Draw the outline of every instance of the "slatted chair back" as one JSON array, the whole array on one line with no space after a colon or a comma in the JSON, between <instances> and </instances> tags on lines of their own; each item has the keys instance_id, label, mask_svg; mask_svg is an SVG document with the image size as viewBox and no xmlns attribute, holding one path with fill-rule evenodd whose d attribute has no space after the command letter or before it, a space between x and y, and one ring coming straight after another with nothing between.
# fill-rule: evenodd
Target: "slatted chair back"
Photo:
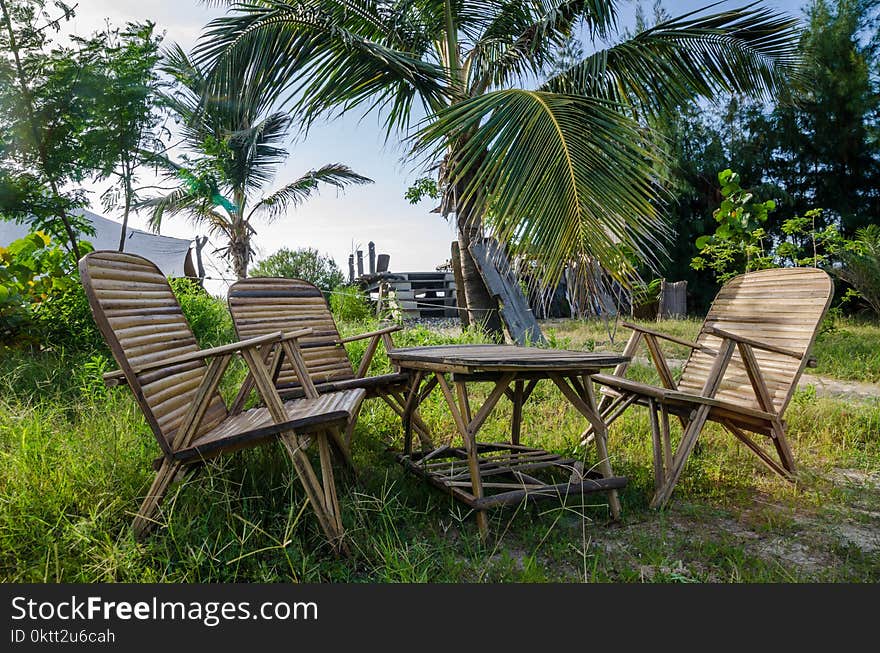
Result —
<instances>
[{"instance_id":1,"label":"slatted chair back","mask_svg":"<svg viewBox=\"0 0 880 653\"><path fill-rule=\"evenodd\" d=\"M84 256L79 263L81 280L98 327L109 346L161 447L169 454L176 432L190 407L207 369L205 361L195 361L136 374L134 370L140 366L200 350L195 337L166 278L152 262L138 255L111 251L97 251ZM197 435L206 432L221 422L229 414L222 399L216 391L211 398Z\"/></svg>"},{"instance_id":2,"label":"slatted chair back","mask_svg":"<svg viewBox=\"0 0 880 653\"><path fill-rule=\"evenodd\" d=\"M834 285L827 273L815 268L785 268L751 272L736 277L727 282L718 293L704 321L703 328L714 328L799 353L801 358L754 348L754 354L776 412L781 414L787 405L806 364L821 321L830 304ZM761 409L739 352L736 350L715 397L751 408ZM686 364L679 382L679 390L700 395L714 360L713 355L694 349ZM696 343L717 351L722 339L718 337L702 330Z\"/></svg>"},{"instance_id":3,"label":"slatted chair back","mask_svg":"<svg viewBox=\"0 0 880 653\"><path fill-rule=\"evenodd\" d=\"M312 334L299 340L306 366L314 383L319 384L327 382L354 379L355 375L350 361L344 348L337 344L340 338L337 326L323 293L314 285L304 280L279 278L250 278L235 282L228 291L228 302L237 334L240 339L255 337L279 331L283 332L303 328L313 328ZM278 388L295 389L301 386L291 361L285 360L277 380Z\"/></svg>"}]
</instances>

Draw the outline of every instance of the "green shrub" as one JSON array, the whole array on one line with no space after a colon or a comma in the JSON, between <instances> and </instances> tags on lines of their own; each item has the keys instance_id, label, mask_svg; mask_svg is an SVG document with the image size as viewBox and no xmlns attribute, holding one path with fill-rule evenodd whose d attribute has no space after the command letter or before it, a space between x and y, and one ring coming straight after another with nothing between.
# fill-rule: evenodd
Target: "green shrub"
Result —
<instances>
[{"instance_id":1,"label":"green shrub","mask_svg":"<svg viewBox=\"0 0 880 653\"><path fill-rule=\"evenodd\" d=\"M36 231L11 243L5 248L0 248L0 345L14 346L38 343L38 331L34 329L35 314L38 307L58 294L67 292L76 285L76 262L73 256L57 245L53 245L49 236L42 232ZM85 252L92 248L88 243L80 243Z\"/></svg>"},{"instance_id":2,"label":"green shrub","mask_svg":"<svg viewBox=\"0 0 880 653\"><path fill-rule=\"evenodd\" d=\"M369 320L373 317L373 309L367 297L355 286L336 286L331 295L330 302L331 309L337 321L356 322L363 322Z\"/></svg>"},{"instance_id":3,"label":"green shrub","mask_svg":"<svg viewBox=\"0 0 880 653\"><path fill-rule=\"evenodd\" d=\"M53 294L38 306L34 312L35 327L34 332L42 348L55 350L89 354L108 353L105 342L94 321L86 295L77 275L72 275L73 284Z\"/></svg>"},{"instance_id":4,"label":"green shrub","mask_svg":"<svg viewBox=\"0 0 880 653\"><path fill-rule=\"evenodd\" d=\"M277 277L302 279L310 282L326 293L338 286L344 281L344 277L334 260L328 256L322 256L317 249L305 248L294 250L283 248L254 265L251 271L251 276Z\"/></svg>"},{"instance_id":5,"label":"green shrub","mask_svg":"<svg viewBox=\"0 0 880 653\"><path fill-rule=\"evenodd\" d=\"M171 287L175 294L200 346L204 348L211 347L232 342L236 340L233 324L226 303L221 299L212 295L196 282L187 278L170 279Z\"/></svg>"}]
</instances>

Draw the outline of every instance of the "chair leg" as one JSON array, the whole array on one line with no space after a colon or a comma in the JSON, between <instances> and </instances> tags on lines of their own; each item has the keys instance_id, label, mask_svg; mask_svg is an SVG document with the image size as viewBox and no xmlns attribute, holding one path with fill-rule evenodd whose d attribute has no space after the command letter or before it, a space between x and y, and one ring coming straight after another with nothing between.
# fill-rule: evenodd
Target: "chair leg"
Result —
<instances>
[{"instance_id":1,"label":"chair leg","mask_svg":"<svg viewBox=\"0 0 880 653\"><path fill-rule=\"evenodd\" d=\"M796 466L792 452L786 436L785 429L780 421L776 420L772 421L773 438L773 442L783 466L788 473L793 477L796 472Z\"/></svg>"},{"instance_id":2,"label":"chair leg","mask_svg":"<svg viewBox=\"0 0 880 653\"><path fill-rule=\"evenodd\" d=\"M337 517L339 513L335 492L329 498L325 490L327 483L333 484L332 470L323 474L325 483L324 488L319 481L306 454L302 451L296 435L291 433L281 435L281 440L288 452L300 481L312 506L314 512L325 535L331 544L336 554L351 555L348 547L344 540L344 532ZM326 447L326 438L322 435L318 435L319 442L323 440ZM321 453L322 468L325 464L324 459L326 454ZM319 453L324 451L319 443Z\"/></svg>"},{"instance_id":3,"label":"chair leg","mask_svg":"<svg viewBox=\"0 0 880 653\"><path fill-rule=\"evenodd\" d=\"M156 476L133 521L132 528L136 539L141 540L159 523L153 518L168 489L177 476L182 467L182 463L168 458L164 458L157 472Z\"/></svg>"},{"instance_id":4,"label":"chair leg","mask_svg":"<svg viewBox=\"0 0 880 653\"><path fill-rule=\"evenodd\" d=\"M665 481L663 485L655 494L650 504L651 508L657 509L664 507L669 500L676 484L707 420L711 406L702 405L694 411L693 416L687 424L677 451L674 456L672 468L667 470Z\"/></svg>"},{"instance_id":5,"label":"chair leg","mask_svg":"<svg viewBox=\"0 0 880 653\"><path fill-rule=\"evenodd\" d=\"M659 492L663 485L665 480L665 470L663 456L663 446L657 405L655 399L649 399L649 408L652 436L652 443L655 492Z\"/></svg>"}]
</instances>

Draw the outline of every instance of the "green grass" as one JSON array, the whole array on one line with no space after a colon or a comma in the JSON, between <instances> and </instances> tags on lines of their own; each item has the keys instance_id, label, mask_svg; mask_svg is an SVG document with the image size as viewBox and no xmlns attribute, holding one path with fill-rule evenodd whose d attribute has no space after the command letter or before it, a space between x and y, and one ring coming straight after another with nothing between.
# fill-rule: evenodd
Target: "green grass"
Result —
<instances>
[{"instance_id":1,"label":"green grass","mask_svg":"<svg viewBox=\"0 0 880 653\"><path fill-rule=\"evenodd\" d=\"M487 545L479 541L474 520L463 507L403 470L385 449L401 443L400 420L379 401L366 402L356 431L354 451L358 482L339 474L340 499L354 554L349 560L332 557L282 449L274 444L215 460L173 488L164 506L163 526L142 544L134 541L127 526L151 478L150 463L159 450L127 388L105 389L98 379L107 362L46 355L6 354L0 362L0 580L19 582L262 582L537 582L560 581L685 582L880 581L880 504L880 402L847 402L799 392L787 414L793 450L803 472L797 489L762 470L754 456L712 425L687 467L668 510L658 513L647 508L653 485L647 415L638 409L628 412L612 429L610 447L615 471L631 479L622 494L623 520L609 524L604 495L588 495L584 506L546 503L490 513L493 538ZM551 384L540 384L524 414L523 441L595 462L594 452L576 449L583 422ZM600 326L575 323L553 330L558 345L605 349ZM481 340L477 334L453 335L410 328L394 337L399 345ZM423 416L438 437L452 435L452 422L437 395L424 405ZM481 433L481 439L506 439L511 407L504 401ZM834 336L851 329L863 339L879 337L879 328L845 323ZM695 322L659 324L675 327L677 335L694 335ZM826 345L829 355L855 345ZM373 369L381 372L388 358L379 355ZM477 386L475 404L490 389ZM223 384L227 394L235 388L235 377ZM343 325L347 334L362 329L357 325ZM351 351L358 359L364 343Z\"/></svg>"},{"instance_id":2,"label":"green grass","mask_svg":"<svg viewBox=\"0 0 880 653\"><path fill-rule=\"evenodd\" d=\"M880 383L880 327L875 323L849 318L839 318L833 323L833 327L822 331L818 336L813 352L817 360L817 368L808 368L808 373L849 381ZM546 323L545 328L554 346L588 350L601 350L622 351L630 334L630 330L612 321L607 323L597 320L553 320ZM697 336L702 323L701 319L690 318L685 320L665 320L661 321L627 320L692 342ZM689 352L687 347L663 341L660 345L668 358L685 359ZM643 346L639 349L639 355L648 356Z\"/></svg>"}]
</instances>

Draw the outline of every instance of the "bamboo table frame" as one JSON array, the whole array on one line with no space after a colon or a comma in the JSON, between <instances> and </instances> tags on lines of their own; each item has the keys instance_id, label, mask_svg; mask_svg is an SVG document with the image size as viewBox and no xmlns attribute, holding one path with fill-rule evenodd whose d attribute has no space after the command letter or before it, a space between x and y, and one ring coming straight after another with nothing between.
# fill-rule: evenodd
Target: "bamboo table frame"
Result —
<instances>
[{"instance_id":1,"label":"bamboo table frame","mask_svg":"<svg viewBox=\"0 0 880 653\"><path fill-rule=\"evenodd\" d=\"M403 414L404 430L404 451L397 457L406 467L476 510L478 527L483 538L488 538L487 508L513 504L526 499L565 495L571 492L607 491L612 517L618 519L621 510L616 490L625 486L626 478L614 477L607 451L607 430L598 408L590 375L629 361L628 357L610 353L579 352L504 345L448 345L397 349L388 352L392 363L411 376ZM568 483L548 485L525 472L550 467L572 468L575 460L520 445L522 411L539 381L547 378L557 386L569 402L594 427L599 474L574 471ZM465 447L440 446L429 452L412 452L413 417L419 406L439 386ZM477 434L503 395L513 403L510 444L477 443ZM495 384L487 399L475 413L472 409L466 383L487 381ZM517 483L486 482L483 477L511 474ZM486 497L485 488L510 490ZM466 462L466 473L460 466ZM451 459L451 466L442 460Z\"/></svg>"}]
</instances>

